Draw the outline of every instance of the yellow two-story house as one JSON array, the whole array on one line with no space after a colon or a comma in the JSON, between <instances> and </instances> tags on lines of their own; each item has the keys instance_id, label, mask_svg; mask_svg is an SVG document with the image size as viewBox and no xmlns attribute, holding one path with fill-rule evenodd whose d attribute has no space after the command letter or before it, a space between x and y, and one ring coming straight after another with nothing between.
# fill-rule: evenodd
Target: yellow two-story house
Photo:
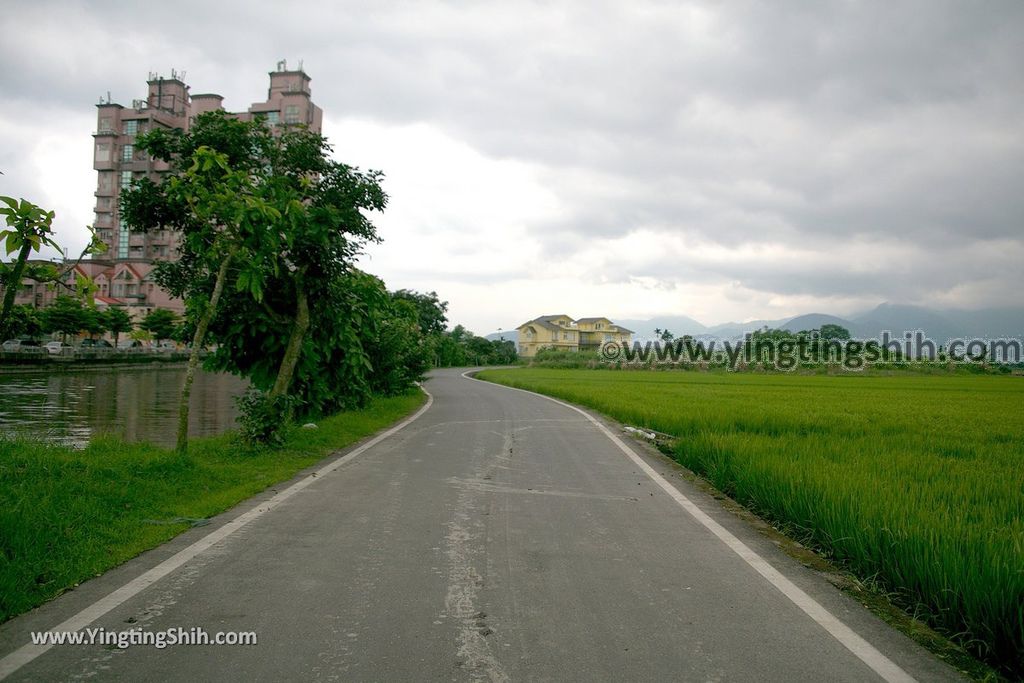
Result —
<instances>
[{"instance_id":1,"label":"yellow two-story house","mask_svg":"<svg viewBox=\"0 0 1024 683\"><path fill-rule=\"evenodd\" d=\"M611 341L627 344L631 341L632 331L617 325L607 318L602 317L575 319L563 314L542 316L518 326L518 354L523 357L532 357L542 348L560 349L569 351L598 350L603 343Z\"/></svg>"}]
</instances>

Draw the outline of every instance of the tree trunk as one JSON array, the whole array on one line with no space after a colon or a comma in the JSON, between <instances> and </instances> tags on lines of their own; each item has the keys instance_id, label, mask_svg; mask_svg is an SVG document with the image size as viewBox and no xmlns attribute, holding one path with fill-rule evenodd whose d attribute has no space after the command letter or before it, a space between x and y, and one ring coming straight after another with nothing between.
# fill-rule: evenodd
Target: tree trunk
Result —
<instances>
[{"instance_id":1,"label":"tree trunk","mask_svg":"<svg viewBox=\"0 0 1024 683\"><path fill-rule=\"evenodd\" d=\"M296 314L290 337L274 385L269 393L270 398L286 394L288 390L300 354L302 342L310 324L307 294L302 287L301 282L297 284L297 298Z\"/></svg>"},{"instance_id":2,"label":"tree trunk","mask_svg":"<svg viewBox=\"0 0 1024 683\"><path fill-rule=\"evenodd\" d=\"M209 302L198 323L193 339L189 361L180 401L176 448L178 453L183 454L187 453L190 395L196 369L198 365L200 351L209 325L216 311L224 286L229 265L235 253L235 249L231 248L221 264L217 276L214 289Z\"/></svg>"},{"instance_id":3,"label":"tree trunk","mask_svg":"<svg viewBox=\"0 0 1024 683\"><path fill-rule=\"evenodd\" d=\"M13 306L15 297L21 285L21 281L26 265L27 260L32 248L32 243L26 240L21 249L17 257L11 276L11 280L7 283L2 308L0 311L0 333L6 335L8 323Z\"/></svg>"}]
</instances>

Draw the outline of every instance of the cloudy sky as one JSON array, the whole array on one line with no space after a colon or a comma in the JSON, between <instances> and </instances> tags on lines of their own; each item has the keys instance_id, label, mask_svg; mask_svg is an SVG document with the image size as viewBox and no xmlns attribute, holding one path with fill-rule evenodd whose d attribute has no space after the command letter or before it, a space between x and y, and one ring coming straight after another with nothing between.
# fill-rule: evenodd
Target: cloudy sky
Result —
<instances>
[{"instance_id":1,"label":"cloudy sky","mask_svg":"<svg viewBox=\"0 0 1024 683\"><path fill-rule=\"evenodd\" d=\"M108 92L123 105L143 96L149 72L184 71L193 92L219 92L233 111L265 98L269 72L281 58L304 65L339 160L385 171L391 207L376 220L385 243L369 250L362 265L394 287L436 291L450 302L450 318L483 334L546 313L627 318L685 313L707 324L817 312L852 314L885 301L965 308L1019 304L1024 278L1024 6L1017 0L979 2L570 2L334 2L329 10L261 0L124 4L124 2L4 2L0 48L0 194L22 196L56 210L59 239L73 251L83 246L96 188L91 156L96 101Z\"/></svg>"}]
</instances>

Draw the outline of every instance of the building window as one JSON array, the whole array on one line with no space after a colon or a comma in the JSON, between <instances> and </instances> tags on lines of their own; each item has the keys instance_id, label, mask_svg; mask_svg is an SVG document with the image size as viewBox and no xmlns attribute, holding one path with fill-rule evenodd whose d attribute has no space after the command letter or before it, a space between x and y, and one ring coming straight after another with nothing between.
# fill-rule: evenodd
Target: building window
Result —
<instances>
[{"instance_id":1,"label":"building window","mask_svg":"<svg viewBox=\"0 0 1024 683\"><path fill-rule=\"evenodd\" d=\"M278 125L280 122L280 113L276 111L267 112L266 117L267 123L271 125Z\"/></svg>"},{"instance_id":2,"label":"building window","mask_svg":"<svg viewBox=\"0 0 1024 683\"><path fill-rule=\"evenodd\" d=\"M98 132L109 132L112 130L111 121L110 117L100 117L98 125Z\"/></svg>"},{"instance_id":3,"label":"building window","mask_svg":"<svg viewBox=\"0 0 1024 683\"><path fill-rule=\"evenodd\" d=\"M296 105L287 105L285 108L285 123L292 124L299 123L299 107Z\"/></svg>"},{"instance_id":4,"label":"building window","mask_svg":"<svg viewBox=\"0 0 1024 683\"><path fill-rule=\"evenodd\" d=\"M138 120L127 120L124 125L124 134L128 136L133 136L137 135L138 131Z\"/></svg>"},{"instance_id":5,"label":"building window","mask_svg":"<svg viewBox=\"0 0 1024 683\"><path fill-rule=\"evenodd\" d=\"M133 174L131 170L121 171L121 189L124 190L129 189L132 184L133 180Z\"/></svg>"},{"instance_id":6,"label":"building window","mask_svg":"<svg viewBox=\"0 0 1024 683\"><path fill-rule=\"evenodd\" d=\"M128 258L128 252L129 232L128 227L124 219L120 219L119 224L119 231L117 243L117 252L118 258Z\"/></svg>"},{"instance_id":7,"label":"building window","mask_svg":"<svg viewBox=\"0 0 1024 683\"><path fill-rule=\"evenodd\" d=\"M98 190L105 192L109 192L112 188L112 181L113 173L108 171L102 171L98 173Z\"/></svg>"},{"instance_id":8,"label":"building window","mask_svg":"<svg viewBox=\"0 0 1024 683\"><path fill-rule=\"evenodd\" d=\"M125 144L122 149L122 161L131 162L134 158L134 144Z\"/></svg>"},{"instance_id":9,"label":"building window","mask_svg":"<svg viewBox=\"0 0 1024 683\"><path fill-rule=\"evenodd\" d=\"M95 150L95 162L110 162L111 147L109 143L97 142Z\"/></svg>"}]
</instances>

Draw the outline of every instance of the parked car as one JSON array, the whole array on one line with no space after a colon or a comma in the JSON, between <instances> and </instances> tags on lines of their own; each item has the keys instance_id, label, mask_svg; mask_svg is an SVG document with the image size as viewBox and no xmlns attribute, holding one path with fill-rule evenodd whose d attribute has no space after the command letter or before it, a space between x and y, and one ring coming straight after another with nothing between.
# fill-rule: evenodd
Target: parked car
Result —
<instances>
[{"instance_id":1,"label":"parked car","mask_svg":"<svg viewBox=\"0 0 1024 683\"><path fill-rule=\"evenodd\" d=\"M38 340L28 339L10 339L3 342L2 347L2 351L7 352L38 353L44 352L43 348Z\"/></svg>"},{"instance_id":2,"label":"parked car","mask_svg":"<svg viewBox=\"0 0 1024 683\"><path fill-rule=\"evenodd\" d=\"M88 338L83 340L80 345L80 348L85 349L109 349L113 348L113 345L105 339L96 339Z\"/></svg>"},{"instance_id":3,"label":"parked car","mask_svg":"<svg viewBox=\"0 0 1024 683\"><path fill-rule=\"evenodd\" d=\"M59 355L66 349L70 348L69 344L59 341L51 341L44 345L44 348L52 355Z\"/></svg>"},{"instance_id":4,"label":"parked car","mask_svg":"<svg viewBox=\"0 0 1024 683\"><path fill-rule=\"evenodd\" d=\"M119 341L116 349L124 351L127 350L134 350L143 348L143 344L139 340L128 339Z\"/></svg>"}]
</instances>

